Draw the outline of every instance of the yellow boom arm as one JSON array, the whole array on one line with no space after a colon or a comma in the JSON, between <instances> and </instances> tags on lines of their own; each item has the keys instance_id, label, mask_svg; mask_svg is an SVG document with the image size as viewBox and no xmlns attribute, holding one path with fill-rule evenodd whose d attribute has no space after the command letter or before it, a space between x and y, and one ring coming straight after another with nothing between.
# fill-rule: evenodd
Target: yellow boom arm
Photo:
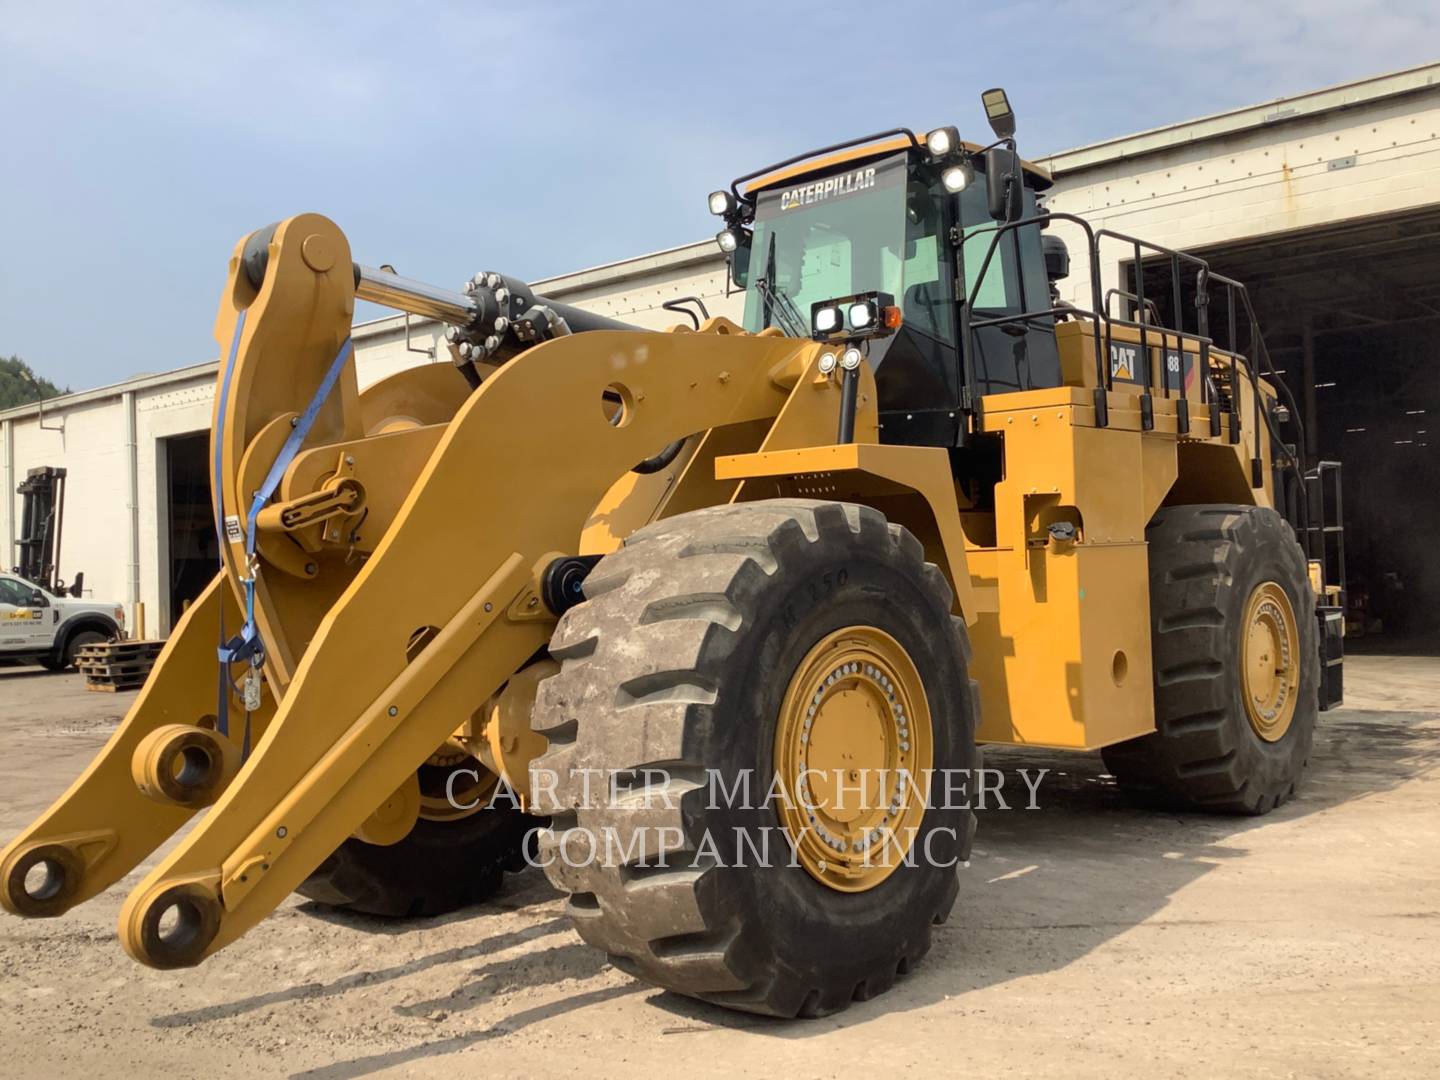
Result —
<instances>
[{"instance_id":1,"label":"yellow boom arm","mask_svg":"<svg viewBox=\"0 0 1440 1080\"><path fill-rule=\"evenodd\" d=\"M834 440L841 396L836 381L816 373L819 345L771 334L752 336L719 319L694 332L597 331L555 338L504 364L471 394L456 373L437 364L400 375L359 394L353 358L347 361L270 503L257 516L254 560L244 545L252 497L349 334L355 292L348 243L325 217L303 214L276 227L261 287L250 285L237 244L216 329L223 356L214 427L218 512L225 536L223 572L179 627L119 731L79 783L0 855L0 902L17 914L56 915L117 881L209 801L211 811L131 893L120 917L120 937L128 953L153 967L192 965L254 926L347 837L370 828L398 839L414 819L415 770L549 641L555 618L540 599L540 576L554 558L578 553L582 535L606 499L645 498L640 510L608 504L610 518L648 519L686 496L714 501L716 454L760 449L777 452ZM249 722L255 749L235 772L246 715L234 687L228 687L229 732L216 732L216 645L241 622L248 578L253 585L254 622L264 646L264 690ZM624 480L632 466L672 441L699 435L689 466L665 494ZM150 770L182 777L186 761L203 771L209 787L140 782L140 744L172 726ZM876 442L874 377L862 370L857 440ZM38 865L52 885L34 885Z\"/></svg>"}]
</instances>

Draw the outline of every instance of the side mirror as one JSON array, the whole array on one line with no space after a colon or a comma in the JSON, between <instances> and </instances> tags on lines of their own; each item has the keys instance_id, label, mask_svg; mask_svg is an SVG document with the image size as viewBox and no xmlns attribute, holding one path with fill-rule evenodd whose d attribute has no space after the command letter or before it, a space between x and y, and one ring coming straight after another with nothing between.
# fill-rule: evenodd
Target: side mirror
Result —
<instances>
[{"instance_id":1,"label":"side mirror","mask_svg":"<svg viewBox=\"0 0 1440 1080\"><path fill-rule=\"evenodd\" d=\"M743 290L748 287L749 274L753 240L753 234L746 230L741 233L741 239L736 249L729 254L730 276L732 281L738 289Z\"/></svg>"},{"instance_id":2,"label":"side mirror","mask_svg":"<svg viewBox=\"0 0 1440 1080\"><path fill-rule=\"evenodd\" d=\"M1047 277L1052 283L1070 276L1070 259L1067 246L1061 237L1052 235L1043 235L1042 240L1042 249Z\"/></svg>"},{"instance_id":3,"label":"side mirror","mask_svg":"<svg viewBox=\"0 0 1440 1080\"><path fill-rule=\"evenodd\" d=\"M33 589L29 601L30 606L45 608L49 606L48 600L44 593L38 589Z\"/></svg>"},{"instance_id":4,"label":"side mirror","mask_svg":"<svg viewBox=\"0 0 1440 1080\"><path fill-rule=\"evenodd\" d=\"M993 147L985 152L985 165L988 209L992 219L998 222L1008 223L1018 220L1023 214L1023 180L1021 176L1018 154L1004 147Z\"/></svg>"}]
</instances>

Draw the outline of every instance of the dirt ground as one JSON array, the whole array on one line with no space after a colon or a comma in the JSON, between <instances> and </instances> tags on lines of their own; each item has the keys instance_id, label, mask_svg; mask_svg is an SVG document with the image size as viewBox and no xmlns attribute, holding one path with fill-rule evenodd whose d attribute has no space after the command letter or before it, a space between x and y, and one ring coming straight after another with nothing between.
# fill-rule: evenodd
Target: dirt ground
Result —
<instances>
[{"instance_id":1,"label":"dirt ground","mask_svg":"<svg viewBox=\"0 0 1440 1080\"><path fill-rule=\"evenodd\" d=\"M93 902L53 922L0 917L0 1076L347 1077L392 1076L833 1075L955 1072L1066 1076L1440 1076L1440 658L1363 656L1347 661L1347 708L1324 716L1307 783L1294 802L1262 820L1208 819L1129 809L1093 756L992 751L989 764L1050 767L1036 811L987 811L954 914L924 965L887 995L820 1022L775 1022L726 1012L632 982L583 945L563 921L560 900L536 870L513 877L497 903L453 917L403 924L334 914L294 897L249 935L197 970L158 973L130 962L113 932L120 904L138 872ZM79 677L0 667L0 836L8 840L61 790L97 750L134 696L86 693Z\"/></svg>"}]
</instances>

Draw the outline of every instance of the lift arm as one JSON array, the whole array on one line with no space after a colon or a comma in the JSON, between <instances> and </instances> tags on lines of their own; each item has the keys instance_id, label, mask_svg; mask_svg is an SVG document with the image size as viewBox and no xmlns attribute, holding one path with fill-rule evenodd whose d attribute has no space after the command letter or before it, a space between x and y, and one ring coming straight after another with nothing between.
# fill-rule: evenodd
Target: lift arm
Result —
<instances>
[{"instance_id":1,"label":"lift arm","mask_svg":"<svg viewBox=\"0 0 1440 1080\"><path fill-rule=\"evenodd\" d=\"M238 244L216 327L223 349L213 440L218 520L224 539L222 576L171 641L146 692L83 782L5 851L0 901L25 914L57 914L121 877L191 816L166 787L154 753L144 759L150 783L140 784L141 743L166 726L181 726L211 768L210 812L134 890L120 915L121 944L137 959L160 968L193 964L253 926L412 777L418 767L549 640L555 618L540 599L539 577L554 558L576 553L585 522L613 484L659 448L697 433L805 413L797 430L835 429L840 391L813 371L819 345L771 335L750 336L717 319L700 332L591 331L553 338L505 363L442 424L427 373L380 384L391 401L359 396L353 358L345 356L356 285L345 237L323 217L304 214L275 228L257 288ZM229 734L216 733L215 694L202 691L222 626L233 634L253 586L253 622L263 647L263 688L257 713L244 714L228 685ZM308 545L273 512L333 483L343 472L362 494L368 516L357 520L354 501L296 527L311 530ZM269 505L252 514L254 498L296 426L307 434ZM25 874L40 862L64 879L56 901L38 911ZM111 832L107 859L88 862L69 846L104 825ZM230 779L248 720L255 749ZM107 806L94 796L100 784L124 798ZM186 694L161 694L184 671ZM328 378L332 388L310 409L305 403ZM163 764L188 761L178 740ZM873 377L864 384L873 432Z\"/></svg>"}]
</instances>

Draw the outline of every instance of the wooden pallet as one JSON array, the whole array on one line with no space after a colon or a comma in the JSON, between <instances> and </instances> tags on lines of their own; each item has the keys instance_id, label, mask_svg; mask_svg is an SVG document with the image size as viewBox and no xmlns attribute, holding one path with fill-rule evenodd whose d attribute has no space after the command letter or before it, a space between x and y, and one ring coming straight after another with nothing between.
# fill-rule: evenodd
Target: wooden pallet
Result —
<instances>
[{"instance_id":1,"label":"wooden pallet","mask_svg":"<svg viewBox=\"0 0 1440 1080\"><path fill-rule=\"evenodd\" d=\"M138 689L143 686L164 644L160 641L119 641L88 646L77 654L77 668L86 677L87 690L103 692L118 692Z\"/></svg>"}]
</instances>

